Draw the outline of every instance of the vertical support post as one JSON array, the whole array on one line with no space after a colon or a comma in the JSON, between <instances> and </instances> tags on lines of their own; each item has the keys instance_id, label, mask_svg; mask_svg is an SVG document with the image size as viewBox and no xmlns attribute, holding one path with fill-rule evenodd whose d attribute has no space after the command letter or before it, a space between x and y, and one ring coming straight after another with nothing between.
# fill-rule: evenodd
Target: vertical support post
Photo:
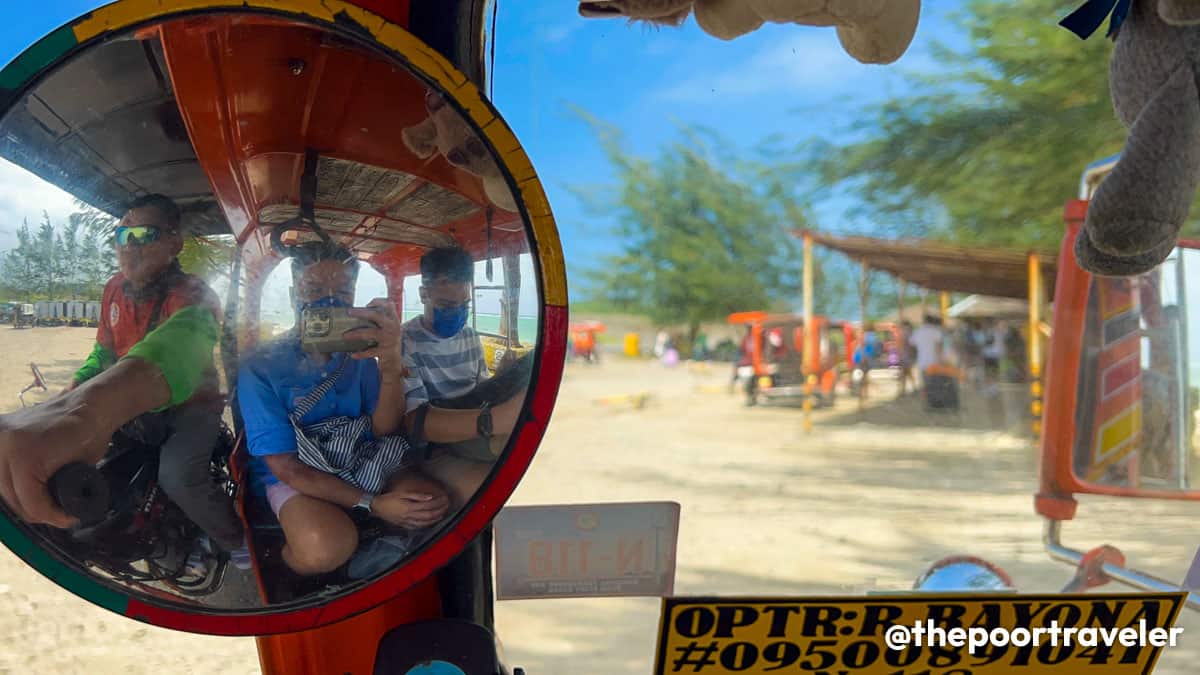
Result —
<instances>
[{"instance_id":1,"label":"vertical support post","mask_svg":"<svg viewBox=\"0 0 1200 675\"><path fill-rule=\"evenodd\" d=\"M950 293L942 290L939 294L939 315L942 323L944 335L950 336L946 327L949 321ZM965 382L966 372L965 367L958 369L960 383ZM956 356L959 360L957 365L962 366L965 364L965 355L960 354Z\"/></svg>"},{"instance_id":2,"label":"vertical support post","mask_svg":"<svg viewBox=\"0 0 1200 675\"><path fill-rule=\"evenodd\" d=\"M904 313L907 290L907 282L901 279L897 279L897 324L901 338L898 342L898 347L901 351L902 370L900 374L900 393L902 397L907 391L907 385L909 377L909 370L913 364L908 363L907 352L908 348L907 337L903 331Z\"/></svg>"},{"instance_id":3,"label":"vertical support post","mask_svg":"<svg viewBox=\"0 0 1200 675\"><path fill-rule=\"evenodd\" d=\"M505 313L502 319L501 331L508 339L510 347L521 347L522 344L519 333L520 290L522 283L519 255L507 254L502 257L504 280L504 286L502 298Z\"/></svg>"},{"instance_id":4,"label":"vertical support post","mask_svg":"<svg viewBox=\"0 0 1200 675\"><path fill-rule=\"evenodd\" d=\"M396 313L396 315L403 323L404 319L404 277L399 275L390 275L387 270L379 269L378 271L384 275L389 299Z\"/></svg>"},{"instance_id":5,"label":"vertical support post","mask_svg":"<svg viewBox=\"0 0 1200 675\"><path fill-rule=\"evenodd\" d=\"M810 361L812 357L812 336L814 317L813 299L814 287L813 252L813 240L811 234L806 232L803 236L802 299L802 313L804 337L802 352L802 372L806 375L810 373Z\"/></svg>"},{"instance_id":6,"label":"vertical support post","mask_svg":"<svg viewBox=\"0 0 1200 675\"><path fill-rule=\"evenodd\" d=\"M238 346L239 353L247 353L255 347L260 341L262 327L260 314L263 288L270 273L280 262L277 257L260 258L256 263L247 266L244 284L242 315L244 319L239 325ZM299 321L298 315L294 320Z\"/></svg>"},{"instance_id":7,"label":"vertical support post","mask_svg":"<svg viewBox=\"0 0 1200 675\"><path fill-rule=\"evenodd\" d=\"M1042 353L1041 317L1044 293L1040 257L1035 253L1029 253L1028 258L1028 302L1029 306L1028 369L1030 383L1031 405L1030 411L1032 418L1031 431L1036 438L1041 436L1041 418L1043 410L1041 374L1041 367L1043 362Z\"/></svg>"},{"instance_id":8,"label":"vertical support post","mask_svg":"<svg viewBox=\"0 0 1200 675\"><path fill-rule=\"evenodd\" d=\"M864 262L861 266L861 275L859 287L860 311L860 325L858 329L857 346L862 358L862 379L860 383L858 401L858 409L861 413L865 408L868 393L870 372L865 340L868 317L868 300L871 268Z\"/></svg>"},{"instance_id":9,"label":"vertical support post","mask_svg":"<svg viewBox=\"0 0 1200 675\"><path fill-rule=\"evenodd\" d=\"M1178 311L1174 320L1173 333L1177 407L1178 412L1175 418L1175 435L1177 451L1176 462L1176 488L1183 490L1190 489L1190 459L1192 452L1191 429L1194 418L1191 402L1191 377L1189 373L1190 356L1188 352L1189 339L1188 332L1188 317L1189 301L1187 285L1188 278L1185 263L1187 249L1179 247L1176 251L1176 273L1177 303Z\"/></svg>"},{"instance_id":10,"label":"vertical support post","mask_svg":"<svg viewBox=\"0 0 1200 675\"><path fill-rule=\"evenodd\" d=\"M813 239L811 233L805 232L803 238L802 298L803 306L803 340L801 372L805 379L802 428L806 432L812 432L811 410L816 374L811 367L811 359L815 356L813 343L816 336L813 301L814 272L813 265Z\"/></svg>"},{"instance_id":11,"label":"vertical support post","mask_svg":"<svg viewBox=\"0 0 1200 675\"><path fill-rule=\"evenodd\" d=\"M1178 411L1175 417L1176 459L1176 489L1185 490L1192 488L1192 464L1189 460L1192 455L1192 421L1194 417L1192 410L1192 378L1188 371L1188 345L1190 345L1188 333L1188 318L1189 300L1188 295L1187 270L1183 268L1183 261L1189 257L1183 254L1188 249L1175 249L1175 286L1178 290L1176 304L1178 308L1175 319L1175 339L1175 389Z\"/></svg>"}]
</instances>

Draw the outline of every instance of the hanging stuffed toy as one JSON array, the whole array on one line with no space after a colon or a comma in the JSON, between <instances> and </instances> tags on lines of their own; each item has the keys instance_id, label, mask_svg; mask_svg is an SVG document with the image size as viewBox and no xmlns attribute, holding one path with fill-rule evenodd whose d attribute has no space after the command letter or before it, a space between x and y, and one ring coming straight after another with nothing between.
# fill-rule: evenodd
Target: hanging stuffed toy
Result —
<instances>
[{"instance_id":1,"label":"hanging stuffed toy","mask_svg":"<svg viewBox=\"0 0 1200 675\"><path fill-rule=\"evenodd\" d=\"M1110 64L1110 81L1114 110L1130 132L1118 162L1092 196L1081 235L1076 240L1075 253L1081 268L1103 276L1133 276L1149 271L1162 262L1174 248L1200 181L1200 90L1196 87L1200 54L1200 2L1193 0L1092 0L1060 23L1085 40L1112 13L1108 35L1116 40Z\"/></svg>"},{"instance_id":2,"label":"hanging stuffed toy","mask_svg":"<svg viewBox=\"0 0 1200 675\"><path fill-rule=\"evenodd\" d=\"M843 48L856 60L869 64L887 64L896 61L904 54L914 37L920 10L920 0L581 0L578 13L587 18L625 17L659 25L680 26L694 10L697 24L708 34L724 40L730 40L757 30L765 23L790 23L812 26L835 26Z\"/></svg>"},{"instance_id":3,"label":"hanging stuffed toy","mask_svg":"<svg viewBox=\"0 0 1200 675\"><path fill-rule=\"evenodd\" d=\"M437 153L453 165L481 179L486 196L497 207L512 212L518 211L516 201L497 163L476 134L460 114L449 106L439 94L428 92L425 101L429 117L420 123L402 130L403 141L410 151L419 158L426 159Z\"/></svg>"}]
</instances>

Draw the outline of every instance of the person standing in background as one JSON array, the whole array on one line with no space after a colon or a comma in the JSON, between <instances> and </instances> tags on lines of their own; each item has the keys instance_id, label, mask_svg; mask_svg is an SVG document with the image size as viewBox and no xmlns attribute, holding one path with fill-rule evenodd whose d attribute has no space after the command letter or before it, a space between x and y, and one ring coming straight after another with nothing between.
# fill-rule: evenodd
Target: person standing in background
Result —
<instances>
[{"instance_id":1,"label":"person standing in background","mask_svg":"<svg viewBox=\"0 0 1200 675\"><path fill-rule=\"evenodd\" d=\"M944 357L944 334L940 326L940 321L932 315L926 315L923 324L912 333L911 342L916 351L916 363L917 369L921 374L923 384L925 371L932 366L943 361Z\"/></svg>"}]
</instances>

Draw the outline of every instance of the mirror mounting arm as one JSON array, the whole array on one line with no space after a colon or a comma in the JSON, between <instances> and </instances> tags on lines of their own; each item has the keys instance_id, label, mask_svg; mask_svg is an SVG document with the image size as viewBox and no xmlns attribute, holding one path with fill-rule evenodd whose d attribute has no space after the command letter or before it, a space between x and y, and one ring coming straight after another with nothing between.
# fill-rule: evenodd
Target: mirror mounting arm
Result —
<instances>
[{"instance_id":1,"label":"mirror mounting arm","mask_svg":"<svg viewBox=\"0 0 1200 675\"><path fill-rule=\"evenodd\" d=\"M1150 592L1177 592L1185 590L1178 585L1116 563L1106 561L1096 565L1096 571L1108 578L1134 588ZM1052 559L1078 568L1089 563L1089 554L1066 546L1061 543L1061 521L1047 518L1043 534L1043 541L1046 551ZM1184 606L1193 610L1200 610L1200 594L1189 590Z\"/></svg>"},{"instance_id":2,"label":"mirror mounting arm","mask_svg":"<svg viewBox=\"0 0 1200 675\"><path fill-rule=\"evenodd\" d=\"M317 190L317 175L319 160L319 152L311 147L306 149L304 170L300 182L300 215L279 224L272 229L270 239L272 249L280 256L286 258L295 256L301 248L283 244L282 237L286 232L304 227L313 231L330 250L335 248L335 243L328 233L319 225L315 218L315 198Z\"/></svg>"},{"instance_id":3,"label":"mirror mounting arm","mask_svg":"<svg viewBox=\"0 0 1200 675\"><path fill-rule=\"evenodd\" d=\"M319 154L314 148L306 148L304 168L300 183L300 218L306 224L318 235L327 246L332 245L331 237L317 224L315 217L315 198L317 190L317 173L319 158Z\"/></svg>"},{"instance_id":4,"label":"mirror mounting arm","mask_svg":"<svg viewBox=\"0 0 1200 675\"><path fill-rule=\"evenodd\" d=\"M1042 491L1035 495L1035 509L1037 513L1051 520L1064 521L1073 519L1077 509L1077 502L1073 495Z\"/></svg>"}]
</instances>

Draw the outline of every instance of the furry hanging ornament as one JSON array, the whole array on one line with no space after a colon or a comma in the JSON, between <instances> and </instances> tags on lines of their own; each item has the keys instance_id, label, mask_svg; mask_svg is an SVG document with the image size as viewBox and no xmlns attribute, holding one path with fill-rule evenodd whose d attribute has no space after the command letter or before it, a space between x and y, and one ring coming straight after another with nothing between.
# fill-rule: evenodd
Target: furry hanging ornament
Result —
<instances>
[{"instance_id":1,"label":"furry hanging ornament","mask_svg":"<svg viewBox=\"0 0 1200 675\"><path fill-rule=\"evenodd\" d=\"M427 159L437 153L455 166L479 178L489 200L496 206L510 212L517 212L516 199L507 184L498 164L465 119L438 94L431 91L425 97L426 108L429 116L419 124L402 130L402 139L409 150L417 157Z\"/></svg>"},{"instance_id":2,"label":"furry hanging ornament","mask_svg":"<svg viewBox=\"0 0 1200 675\"><path fill-rule=\"evenodd\" d=\"M724 40L730 40L757 30L765 23L789 23L812 26L834 26L845 51L858 61L869 64L887 64L899 60L913 40L920 11L920 0L580 0L578 13L587 18L626 17L635 21L644 21L658 25L680 26L693 11L697 24L708 34Z\"/></svg>"},{"instance_id":3,"label":"furry hanging ornament","mask_svg":"<svg viewBox=\"0 0 1200 675\"><path fill-rule=\"evenodd\" d=\"M1114 111L1129 131L1124 149L1111 173L1100 183L1089 204L1085 223L1074 249L1081 268L1101 276L1132 276L1148 272L1165 260L1175 246L1200 181L1200 90L1197 81L1200 52L1200 0L1091 0L1060 23L1085 40L1111 15L1108 36L1116 39L1110 65L1110 82Z\"/></svg>"}]
</instances>

